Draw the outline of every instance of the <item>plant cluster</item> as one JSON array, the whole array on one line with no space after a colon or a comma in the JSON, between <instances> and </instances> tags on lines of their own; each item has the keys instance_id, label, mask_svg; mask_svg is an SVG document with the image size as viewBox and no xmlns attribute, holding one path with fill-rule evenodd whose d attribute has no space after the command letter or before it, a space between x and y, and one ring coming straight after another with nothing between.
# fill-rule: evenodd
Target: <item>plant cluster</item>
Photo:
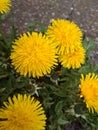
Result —
<instances>
[{"instance_id":1,"label":"plant cluster","mask_svg":"<svg viewBox=\"0 0 98 130\"><path fill-rule=\"evenodd\" d=\"M18 36L17 35L15 27L13 22L11 27L12 29L9 35L5 35L2 29L0 29L0 130L97 130L98 128L98 77L97 73L98 69L98 65L92 65L91 54L95 47L95 43L91 38L88 42L85 36L82 32L78 25L71 21L63 19L53 19L51 23L47 28L41 24L37 33L35 30L36 22L30 23L27 28L27 32ZM11 4L11 0L0 0L0 25L6 18L5 12L6 13L10 10Z\"/></svg>"}]
</instances>

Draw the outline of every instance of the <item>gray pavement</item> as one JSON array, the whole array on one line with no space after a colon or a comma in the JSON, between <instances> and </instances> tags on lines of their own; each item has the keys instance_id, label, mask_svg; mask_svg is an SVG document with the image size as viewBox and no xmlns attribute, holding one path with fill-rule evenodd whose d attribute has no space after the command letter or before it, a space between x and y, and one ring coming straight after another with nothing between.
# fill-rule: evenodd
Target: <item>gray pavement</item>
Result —
<instances>
[{"instance_id":1,"label":"gray pavement","mask_svg":"<svg viewBox=\"0 0 98 130\"><path fill-rule=\"evenodd\" d=\"M58 18L65 18L63 19L69 18L79 25L82 30L88 37L93 37L97 42L98 40L98 0L12 0L12 8L11 12L13 12L15 25L16 26L19 33L22 33L26 31L26 26L27 24L33 22L31 21L35 21L39 24L40 22L44 24L47 27L51 20L53 18L57 19ZM6 21L6 25L4 22L3 27L8 30L6 31L9 32L10 30L10 13Z\"/></svg>"},{"instance_id":2,"label":"gray pavement","mask_svg":"<svg viewBox=\"0 0 98 130\"><path fill-rule=\"evenodd\" d=\"M38 30L38 27L40 23L43 23L45 25L46 29L47 27L53 18L56 19L61 18L65 19L69 19L77 23L82 30L87 36L89 38L93 38L96 43L96 47L94 53L92 53L95 63L93 64L98 64L98 0L12 0L12 7L10 12L7 17L5 22L2 25L2 27L5 32L6 33L10 33L11 27L11 15L13 12L14 18L14 22L15 26L17 29L17 34L19 34L23 33L27 31L27 25L32 22L35 21L37 22L36 30Z\"/></svg>"}]
</instances>

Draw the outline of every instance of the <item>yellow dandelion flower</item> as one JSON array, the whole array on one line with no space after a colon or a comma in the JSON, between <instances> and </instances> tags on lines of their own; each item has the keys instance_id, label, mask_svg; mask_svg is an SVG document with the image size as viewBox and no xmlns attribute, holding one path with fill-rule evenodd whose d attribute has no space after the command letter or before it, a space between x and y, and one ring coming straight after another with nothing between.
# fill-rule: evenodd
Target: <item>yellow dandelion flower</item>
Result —
<instances>
[{"instance_id":1,"label":"yellow dandelion flower","mask_svg":"<svg viewBox=\"0 0 98 130\"><path fill-rule=\"evenodd\" d=\"M80 97L83 97L85 102L86 102L86 105L89 110L89 111L94 112L95 110L98 114L98 75L96 75L93 73L89 73L89 75L88 73L85 77L82 73L81 77L82 75L80 82L79 89L80 87Z\"/></svg>"},{"instance_id":2,"label":"yellow dandelion flower","mask_svg":"<svg viewBox=\"0 0 98 130\"><path fill-rule=\"evenodd\" d=\"M20 73L22 75L27 76L27 74L30 78L30 76L37 77L42 76L46 74L51 72L51 70L57 63L57 59L55 46L52 44L51 44L50 40L47 40L49 39L41 34L41 33L39 34L33 31L31 35L29 32L27 34L23 34L18 40L16 40L12 46L13 50L12 48L11 56L10 57L12 61L12 65L15 66L16 71Z\"/></svg>"},{"instance_id":3,"label":"yellow dandelion flower","mask_svg":"<svg viewBox=\"0 0 98 130\"><path fill-rule=\"evenodd\" d=\"M79 68L80 68L82 63L83 65L85 61L85 49L81 46L79 47L77 47L77 48L73 50L67 51L62 55L59 56L59 61L60 61L62 66L69 69L72 68L72 69Z\"/></svg>"},{"instance_id":4,"label":"yellow dandelion flower","mask_svg":"<svg viewBox=\"0 0 98 130\"><path fill-rule=\"evenodd\" d=\"M4 106L1 108L0 109L0 130L45 130L46 122L46 115L44 113L43 107L41 105L39 101L34 99L34 97L27 96L26 94L24 95L18 94L17 98L16 96L13 96L12 100L9 96L8 101L9 102L4 102Z\"/></svg>"},{"instance_id":5,"label":"yellow dandelion flower","mask_svg":"<svg viewBox=\"0 0 98 130\"><path fill-rule=\"evenodd\" d=\"M11 5L11 0L0 0L0 12L1 14L9 12Z\"/></svg>"},{"instance_id":6,"label":"yellow dandelion flower","mask_svg":"<svg viewBox=\"0 0 98 130\"><path fill-rule=\"evenodd\" d=\"M69 20L57 19L59 20L52 20L52 25L48 26L48 28L46 32L46 34L54 43L58 48L60 54L64 54L63 53L66 49L68 50L72 48L72 50L78 46L79 45L80 47L81 43L82 35L82 31L80 29L74 22L70 22Z\"/></svg>"}]
</instances>

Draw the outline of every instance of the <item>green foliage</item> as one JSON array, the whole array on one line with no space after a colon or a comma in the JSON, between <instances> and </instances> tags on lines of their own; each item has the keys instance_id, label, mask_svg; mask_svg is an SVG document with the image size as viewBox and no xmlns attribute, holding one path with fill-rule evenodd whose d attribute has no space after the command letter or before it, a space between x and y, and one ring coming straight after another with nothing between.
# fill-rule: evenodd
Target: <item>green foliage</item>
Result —
<instances>
[{"instance_id":1,"label":"green foliage","mask_svg":"<svg viewBox=\"0 0 98 130\"><path fill-rule=\"evenodd\" d=\"M91 59L90 55L93 50L95 46L95 43L91 38L88 42L85 37L83 41L83 44L86 50L86 61L84 65L82 65L80 69L68 69L64 68L60 65L58 65L56 69L52 71L52 73L51 74L38 79L34 78L36 79L21 76L17 73L15 71L12 65L11 64L10 58L11 46L12 42L15 40L17 33L16 35L16 30L14 26L14 24L12 24L12 30L10 35L6 36L2 31L0 28L0 105L2 105L4 100L5 101L6 101L8 97L18 93L26 93L32 95L34 95L37 99L41 101L45 110L47 117L47 123L46 130L66 130L69 128L75 130L77 125L82 129L87 130L97 130L98 126L98 120L97 116L98 116L96 113L94 114L89 113L85 106L82 99L79 98L79 87L78 87L81 74L81 73L86 74L90 72L92 72L96 73L98 70L98 65L94 66L92 66ZM31 32L34 31L36 26L36 22L33 22L27 26L28 30L29 31ZM40 32L45 33L45 28L43 24L40 24L39 31ZM5 18L5 16L1 16L3 17L0 17L1 23ZM61 74L58 73L58 71L61 71Z\"/></svg>"}]
</instances>

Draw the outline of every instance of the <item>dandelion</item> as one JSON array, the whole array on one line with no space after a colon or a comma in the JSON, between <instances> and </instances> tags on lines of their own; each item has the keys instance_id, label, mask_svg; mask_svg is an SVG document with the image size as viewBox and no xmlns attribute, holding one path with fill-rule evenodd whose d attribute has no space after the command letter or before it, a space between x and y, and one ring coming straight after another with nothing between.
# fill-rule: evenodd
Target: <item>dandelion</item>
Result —
<instances>
[{"instance_id":1,"label":"dandelion","mask_svg":"<svg viewBox=\"0 0 98 130\"><path fill-rule=\"evenodd\" d=\"M49 25L47 31L46 30L46 35L52 40L57 47L58 49L58 53L63 54L65 50L67 50L72 49L72 50L78 46L79 46L83 43L81 42L82 36L82 31L80 29L75 23L68 20L59 19L57 20L52 20L52 25Z\"/></svg>"},{"instance_id":2,"label":"dandelion","mask_svg":"<svg viewBox=\"0 0 98 130\"><path fill-rule=\"evenodd\" d=\"M11 5L11 0L0 0L0 12L1 14L9 12Z\"/></svg>"},{"instance_id":3,"label":"dandelion","mask_svg":"<svg viewBox=\"0 0 98 130\"><path fill-rule=\"evenodd\" d=\"M81 77L82 75L80 82L81 82L79 86L80 90L80 97L83 97L85 102L86 102L86 105L89 110L89 111L94 112L95 110L98 114L98 75L96 75L93 73L89 73L89 75L88 73L85 77L82 73Z\"/></svg>"},{"instance_id":4,"label":"dandelion","mask_svg":"<svg viewBox=\"0 0 98 130\"><path fill-rule=\"evenodd\" d=\"M79 47L78 47L72 51L73 50L67 51L63 54L64 55L59 56L59 61L60 61L62 66L69 69L72 68L73 69L80 68L83 63L84 65L85 61L85 49L81 46Z\"/></svg>"},{"instance_id":5,"label":"dandelion","mask_svg":"<svg viewBox=\"0 0 98 130\"><path fill-rule=\"evenodd\" d=\"M8 101L9 102L4 102L4 106L1 108L0 109L0 119L2 119L2 121L0 121L0 130L45 130L46 122L46 114L45 116L43 108L39 101L34 99L34 97L30 97L30 94L28 97L25 93L25 95L18 94L18 96L13 96L12 100L9 96Z\"/></svg>"},{"instance_id":6,"label":"dandelion","mask_svg":"<svg viewBox=\"0 0 98 130\"><path fill-rule=\"evenodd\" d=\"M12 48L11 56L10 57L12 61L12 65L15 67L16 71L20 73L22 75L27 76L27 74L30 78L30 76L37 77L43 76L51 72L51 69L54 68L55 65L57 65L57 59L55 46L52 44L51 44L50 40L46 37L41 34L43 33L39 33L33 32L30 34L29 32L26 34L24 34L18 39L13 43Z\"/></svg>"}]
</instances>

